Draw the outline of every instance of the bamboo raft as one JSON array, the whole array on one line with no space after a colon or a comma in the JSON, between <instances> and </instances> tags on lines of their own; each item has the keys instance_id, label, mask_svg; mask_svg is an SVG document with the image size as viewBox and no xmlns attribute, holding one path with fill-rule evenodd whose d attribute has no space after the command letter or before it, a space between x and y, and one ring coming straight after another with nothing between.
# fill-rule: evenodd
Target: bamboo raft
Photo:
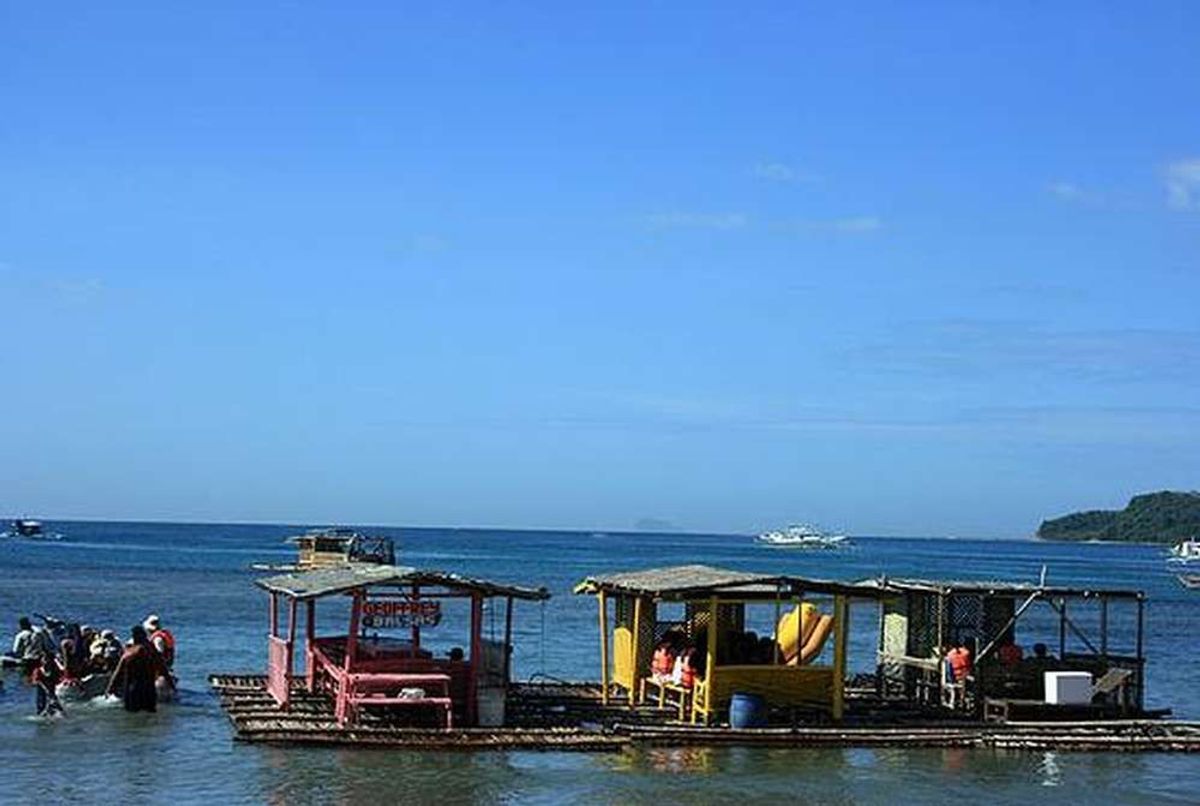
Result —
<instances>
[{"instance_id":1,"label":"bamboo raft","mask_svg":"<svg viewBox=\"0 0 1200 806\"><path fill-rule=\"evenodd\" d=\"M509 687L506 727L447 730L392 721L383 716L366 714L358 725L339 727L327 696L311 694L294 682L289 708L282 711L267 692L264 675L218 675L209 679L232 723L236 741L253 743L374 746L423 750L505 750L618 751L632 746L915 747L953 747L1024 751L1115 751L1200 752L1200 723L1157 720L1114 720L1079 722L1012 722L996 724L960 720L941 721L909 714L850 714L845 724L793 724L789 726L745 729L683 725L669 721L670 712L647 706L632 708L621 697L602 704L599 684L577 683L520 684Z\"/></svg>"}]
</instances>

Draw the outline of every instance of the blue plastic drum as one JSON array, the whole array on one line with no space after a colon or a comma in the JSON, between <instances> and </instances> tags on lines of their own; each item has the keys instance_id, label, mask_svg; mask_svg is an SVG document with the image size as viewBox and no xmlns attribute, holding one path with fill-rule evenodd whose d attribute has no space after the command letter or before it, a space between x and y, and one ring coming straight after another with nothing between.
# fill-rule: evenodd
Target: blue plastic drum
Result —
<instances>
[{"instance_id":1,"label":"blue plastic drum","mask_svg":"<svg viewBox=\"0 0 1200 806\"><path fill-rule=\"evenodd\" d=\"M767 703L760 695L745 693L733 693L730 704L729 713L731 727L736 729L762 727L767 724Z\"/></svg>"}]
</instances>

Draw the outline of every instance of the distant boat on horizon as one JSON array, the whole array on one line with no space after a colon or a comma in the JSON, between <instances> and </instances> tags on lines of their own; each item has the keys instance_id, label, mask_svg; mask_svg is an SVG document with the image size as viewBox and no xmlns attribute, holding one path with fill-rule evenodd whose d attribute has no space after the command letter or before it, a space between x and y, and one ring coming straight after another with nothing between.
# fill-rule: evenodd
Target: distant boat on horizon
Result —
<instances>
[{"instance_id":1,"label":"distant boat on horizon","mask_svg":"<svg viewBox=\"0 0 1200 806\"><path fill-rule=\"evenodd\" d=\"M16 518L10 522L8 530L0 535L4 537L29 539L34 540L60 540L63 536L56 532L47 532L42 521L29 518Z\"/></svg>"},{"instance_id":2,"label":"distant boat on horizon","mask_svg":"<svg viewBox=\"0 0 1200 806\"><path fill-rule=\"evenodd\" d=\"M835 548L849 544L847 535L826 532L810 524L792 524L781 530L775 530L762 533L757 538L758 542L775 547L804 548Z\"/></svg>"}]
</instances>

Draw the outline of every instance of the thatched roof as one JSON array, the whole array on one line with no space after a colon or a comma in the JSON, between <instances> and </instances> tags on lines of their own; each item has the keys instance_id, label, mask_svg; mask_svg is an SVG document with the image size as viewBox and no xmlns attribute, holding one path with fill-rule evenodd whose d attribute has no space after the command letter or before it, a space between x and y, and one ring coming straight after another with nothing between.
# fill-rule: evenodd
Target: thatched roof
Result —
<instances>
[{"instance_id":1,"label":"thatched roof","mask_svg":"<svg viewBox=\"0 0 1200 806\"><path fill-rule=\"evenodd\" d=\"M1143 591L1132 589L1114 589L1043 585L1032 583L992 580L930 580L926 579L881 577L876 579L862 580L858 585L872 587L884 592L895 593L917 593L986 595L995 597L1022 598L1034 594L1051 598L1115 598L1142 599L1145 595Z\"/></svg>"},{"instance_id":2,"label":"thatched roof","mask_svg":"<svg viewBox=\"0 0 1200 806\"><path fill-rule=\"evenodd\" d=\"M298 599L312 599L362 588L377 586L438 586L454 590L475 592L485 596L507 596L528 600L547 600L551 594L544 588L527 588L465 577L454 573L399 566L355 564L288 573L256 580L256 584L269 591Z\"/></svg>"},{"instance_id":3,"label":"thatched roof","mask_svg":"<svg viewBox=\"0 0 1200 806\"><path fill-rule=\"evenodd\" d=\"M848 583L791 576L737 571L698 564L598 575L586 578L575 587L575 593L595 594L602 591L619 595L650 596L661 599L694 599L718 595L734 599L767 599L792 596L802 592L846 595L871 598L879 598L878 590Z\"/></svg>"}]
</instances>

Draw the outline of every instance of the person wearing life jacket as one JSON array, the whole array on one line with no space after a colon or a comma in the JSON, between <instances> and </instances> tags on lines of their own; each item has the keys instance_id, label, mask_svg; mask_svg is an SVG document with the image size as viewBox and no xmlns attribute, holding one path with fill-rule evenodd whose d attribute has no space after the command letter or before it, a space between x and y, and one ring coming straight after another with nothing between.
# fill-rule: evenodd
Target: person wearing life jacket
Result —
<instances>
[{"instance_id":1,"label":"person wearing life jacket","mask_svg":"<svg viewBox=\"0 0 1200 806\"><path fill-rule=\"evenodd\" d=\"M689 647L681 653L679 660L680 670L679 684L685 689L693 689L700 676L698 650L694 647Z\"/></svg>"},{"instance_id":2,"label":"person wearing life jacket","mask_svg":"<svg viewBox=\"0 0 1200 806\"><path fill-rule=\"evenodd\" d=\"M946 654L946 661L949 665L951 674L955 683L962 683L972 671L972 660L971 653L964 640L960 642Z\"/></svg>"},{"instance_id":3,"label":"person wearing life jacket","mask_svg":"<svg viewBox=\"0 0 1200 806\"><path fill-rule=\"evenodd\" d=\"M1020 665L1023 658L1023 650L1021 646L1010 640L999 648L997 655L1002 666L1007 670L1014 670Z\"/></svg>"},{"instance_id":4,"label":"person wearing life jacket","mask_svg":"<svg viewBox=\"0 0 1200 806\"><path fill-rule=\"evenodd\" d=\"M672 676L676 660L674 644L671 640L665 639L659 643L654 652L651 665L652 678L657 681L669 680Z\"/></svg>"},{"instance_id":5,"label":"person wearing life jacket","mask_svg":"<svg viewBox=\"0 0 1200 806\"><path fill-rule=\"evenodd\" d=\"M152 614L147 617L142 625L148 635L150 643L159 653L168 672L172 671L175 658L175 641L171 632L161 626L161 621L158 615Z\"/></svg>"}]
</instances>

